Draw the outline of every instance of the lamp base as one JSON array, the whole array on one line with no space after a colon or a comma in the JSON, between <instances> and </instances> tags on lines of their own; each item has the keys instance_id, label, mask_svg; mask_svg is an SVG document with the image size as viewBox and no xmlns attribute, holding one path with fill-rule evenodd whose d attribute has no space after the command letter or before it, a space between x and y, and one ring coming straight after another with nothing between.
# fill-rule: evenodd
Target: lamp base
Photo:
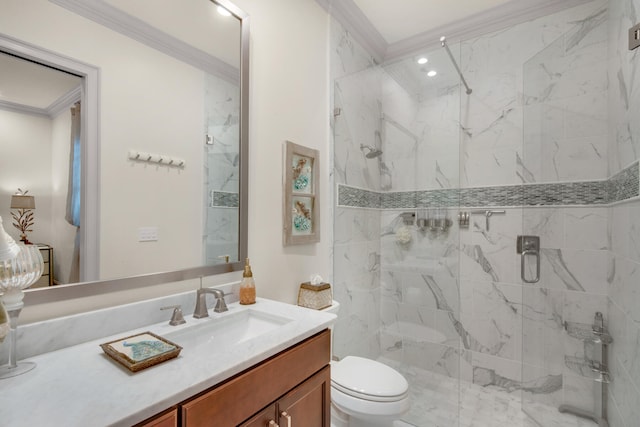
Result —
<instances>
[{"instance_id":1,"label":"lamp base","mask_svg":"<svg viewBox=\"0 0 640 427\"><path fill-rule=\"evenodd\" d=\"M11 378L23 374L32 370L36 367L36 362L20 362L13 366L7 365L0 367L0 379Z\"/></svg>"}]
</instances>

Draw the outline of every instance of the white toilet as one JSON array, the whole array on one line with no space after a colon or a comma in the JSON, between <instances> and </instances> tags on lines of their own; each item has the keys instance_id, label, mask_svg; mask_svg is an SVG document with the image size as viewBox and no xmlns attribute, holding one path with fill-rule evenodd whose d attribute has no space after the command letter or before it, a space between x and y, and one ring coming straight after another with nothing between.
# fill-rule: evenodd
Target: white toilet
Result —
<instances>
[{"instance_id":1,"label":"white toilet","mask_svg":"<svg viewBox=\"0 0 640 427\"><path fill-rule=\"evenodd\" d=\"M390 367L374 360L353 356L347 356L341 360L331 362L331 427L392 427L397 419L409 409L408 383L402 375ZM339 304L336 300L331 306L323 310L336 314L339 310Z\"/></svg>"}]
</instances>

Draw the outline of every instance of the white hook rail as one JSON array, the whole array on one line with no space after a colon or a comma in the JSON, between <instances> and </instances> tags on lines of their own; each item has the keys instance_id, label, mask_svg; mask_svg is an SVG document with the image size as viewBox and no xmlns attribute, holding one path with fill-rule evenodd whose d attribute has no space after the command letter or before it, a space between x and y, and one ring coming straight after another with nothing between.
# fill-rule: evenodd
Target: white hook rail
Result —
<instances>
[{"instance_id":1,"label":"white hook rail","mask_svg":"<svg viewBox=\"0 0 640 427\"><path fill-rule=\"evenodd\" d=\"M132 150L130 150L128 154L128 158L133 161L140 162L152 163L171 167L184 168L185 166L185 161L182 159L166 155L143 152Z\"/></svg>"}]
</instances>

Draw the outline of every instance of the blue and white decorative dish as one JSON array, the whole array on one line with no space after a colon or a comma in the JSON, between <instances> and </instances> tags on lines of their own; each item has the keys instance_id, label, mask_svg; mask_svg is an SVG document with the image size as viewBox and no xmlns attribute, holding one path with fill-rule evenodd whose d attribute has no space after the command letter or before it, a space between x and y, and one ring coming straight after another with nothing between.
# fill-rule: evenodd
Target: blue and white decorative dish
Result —
<instances>
[{"instance_id":1,"label":"blue and white decorative dish","mask_svg":"<svg viewBox=\"0 0 640 427\"><path fill-rule=\"evenodd\" d=\"M177 357L182 349L182 347L150 332L143 332L143 333L123 338L100 345L105 353L131 371L135 372L168 360Z\"/></svg>"}]
</instances>

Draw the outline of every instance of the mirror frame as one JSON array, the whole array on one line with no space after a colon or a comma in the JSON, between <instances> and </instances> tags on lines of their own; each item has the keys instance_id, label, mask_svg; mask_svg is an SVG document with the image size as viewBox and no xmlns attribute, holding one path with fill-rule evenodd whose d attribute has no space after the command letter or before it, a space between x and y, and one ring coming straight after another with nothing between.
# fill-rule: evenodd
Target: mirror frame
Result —
<instances>
[{"instance_id":1,"label":"mirror frame","mask_svg":"<svg viewBox=\"0 0 640 427\"><path fill-rule=\"evenodd\" d=\"M24 301L26 305L33 305L60 302L74 298L92 297L113 292L123 291L238 271L242 271L248 252L247 232L248 222L248 167L249 145L249 75L250 19L248 15L228 0L208 0L227 8L240 22L241 27L240 48L240 104L239 223L238 262L204 266L198 266L179 270L153 273L113 279L90 281L44 288L38 288L26 291ZM89 114L84 114L82 118L83 140L94 140L96 144L88 144L83 154L83 164L90 166L82 168L84 186L82 190L83 220L87 218L81 239L87 260L84 277L99 277L99 196L87 196L89 189L93 189L92 194L99 195L100 166L99 159L100 141L99 126L99 69L95 67L21 41L0 32L0 48L12 54L83 76L82 99L89 104Z\"/></svg>"}]
</instances>

